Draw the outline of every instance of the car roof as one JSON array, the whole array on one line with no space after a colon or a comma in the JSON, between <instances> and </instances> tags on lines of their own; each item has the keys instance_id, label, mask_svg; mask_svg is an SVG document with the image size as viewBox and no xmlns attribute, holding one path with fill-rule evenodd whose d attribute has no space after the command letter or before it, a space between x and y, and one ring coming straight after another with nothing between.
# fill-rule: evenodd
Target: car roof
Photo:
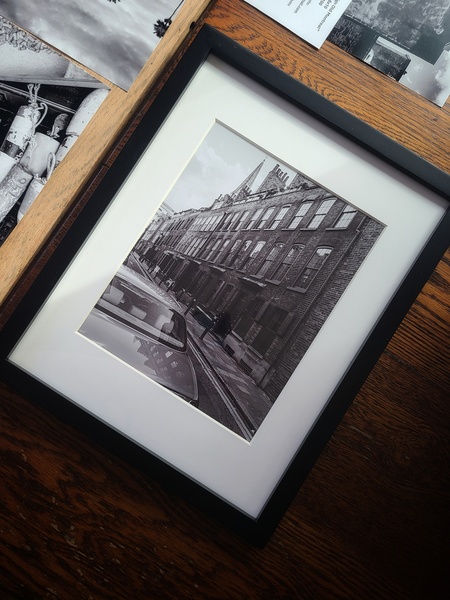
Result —
<instances>
[{"instance_id":1,"label":"car roof","mask_svg":"<svg viewBox=\"0 0 450 600\"><path fill-rule=\"evenodd\" d=\"M158 287L156 283L150 279L143 276L125 265L122 265L119 269L116 275L128 281L138 287L143 291L149 293L166 306L178 312L181 312L181 308L179 304L170 294Z\"/></svg>"},{"instance_id":2,"label":"car roof","mask_svg":"<svg viewBox=\"0 0 450 600\"><path fill-rule=\"evenodd\" d=\"M198 392L194 369L191 360L185 352L175 349L170 349L163 343L153 340L146 340L145 336L141 336L130 327L104 314L101 310L94 308L83 323L79 330L81 334L117 358L146 376L174 392L194 400L197 398ZM159 364L157 359L152 357L151 353L139 351L140 346L144 346L148 344L164 353L170 352L173 356L173 360L185 365L190 375L189 379L180 379L176 377L167 378L167 374L163 370L164 363Z\"/></svg>"}]
</instances>

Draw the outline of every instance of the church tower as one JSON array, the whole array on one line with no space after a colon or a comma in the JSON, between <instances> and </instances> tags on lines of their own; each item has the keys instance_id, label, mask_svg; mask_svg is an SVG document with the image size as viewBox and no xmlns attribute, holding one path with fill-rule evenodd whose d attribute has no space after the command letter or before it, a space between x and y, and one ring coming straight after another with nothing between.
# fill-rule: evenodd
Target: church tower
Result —
<instances>
[{"instance_id":1,"label":"church tower","mask_svg":"<svg viewBox=\"0 0 450 600\"><path fill-rule=\"evenodd\" d=\"M268 173L264 180L258 188L257 192L278 192L282 191L286 188L287 182L289 175L281 170L279 164L276 164L274 168Z\"/></svg>"},{"instance_id":2,"label":"church tower","mask_svg":"<svg viewBox=\"0 0 450 600\"><path fill-rule=\"evenodd\" d=\"M264 164L265 158L247 177L230 195L233 201L240 200L243 194L247 195L252 192L252 187Z\"/></svg>"},{"instance_id":3,"label":"church tower","mask_svg":"<svg viewBox=\"0 0 450 600\"><path fill-rule=\"evenodd\" d=\"M235 190L228 194L220 195L215 201L212 208L219 208L223 206L228 206L236 202L239 202L245 199L252 191L251 186L253 185L263 166L265 161L265 158L244 180Z\"/></svg>"}]
</instances>

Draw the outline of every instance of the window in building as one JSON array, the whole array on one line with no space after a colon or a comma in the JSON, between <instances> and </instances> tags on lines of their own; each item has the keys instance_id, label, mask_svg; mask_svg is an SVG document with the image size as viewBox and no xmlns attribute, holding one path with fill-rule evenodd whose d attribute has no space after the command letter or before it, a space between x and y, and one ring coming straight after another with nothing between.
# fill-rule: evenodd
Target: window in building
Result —
<instances>
[{"instance_id":1,"label":"window in building","mask_svg":"<svg viewBox=\"0 0 450 600\"><path fill-rule=\"evenodd\" d=\"M300 253L304 249L304 245L297 244L292 247L272 274L271 277L274 281L282 281L286 276L291 267L296 261Z\"/></svg>"},{"instance_id":2,"label":"window in building","mask_svg":"<svg viewBox=\"0 0 450 600\"><path fill-rule=\"evenodd\" d=\"M230 243L231 243L231 239L225 239L222 246L220 249L220 254L222 258L218 261L222 265L227 254L227 249Z\"/></svg>"},{"instance_id":3,"label":"window in building","mask_svg":"<svg viewBox=\"0 0 450 600\"><path fill-rule=\"evenodd\" d=\"M252 250L249 254L242 262L240 266L240 269L242 269L250 267L255 260L256 260L262 249L265 246L266 242L262 241L258 241Z\"/></svg>"},{"instance_id":4,"label":"window in building","mask_svg":"<svg viewBox=\"0 0 450 600\"><path fill-rule=\"evenodd\" d=\"M316 229L320 225L331 208L335 202L335 199L330 199L322 202L311 220L307 225L308 229Z\"/></svg>"},{"instance_id":5,"label":"window in building","mask_svg":"<svg viewBox=\"0 0 450 600\"><path fill-rule=\"evenodd\" d=\"M211 230L209 231L214 230L223 217L223 214L221 214L214 217L208 222L207 227L204 229Z\"/></svg>"},{"instance_id":6,"label":"window in building","mask_svg":"<svg viewBox=\"0 0 450 600\"><path fill-rule=\"evenodd\" d=\"M259 276L265 276L271 269L274 263L283 251L285 245L282 243L276 243L270 251L262 263L258 270L256 274Z\"/></svg>"},{"instance_id":7,"label":"window in building","mask_svg":"<svg viewBox=\"0 0 450 600\"><path fill-rule=\"evenodd\" d=\"M223 240L222 238L216 242L212 248L211 252L210 253L207 258L207 260L212 261L214 261L218 256L222 249Z\"/></svg>"},{"instance_id":8,"label":"window in building","mask_svg":"<svg viewBox=\"0 0 450 600\"><path fill-rule=\"evenodd\" d=\"M229 302L233 294L235 289L234 285L228 283L224 285L223 289L216 296L210 305L210 309L217 314L225 311L225 308Z\"/></svg>"},{"instance_id":9,"label":"window in building","mask_svg":"<svg viewBox=\"0 0 450 600\"><path fill-rule=\"evenodd\" d=\"M204 246L202 250L199 254L199 258L206 259L206 257L211 249L214 242L212 241L208 241Z\"/></svg>"},{"instance_id":10,"label":"window in building","mask_svg":"<svg viewBox=\"0 0 450 600\"><path fill-rule=\"evenodd\" d=\"M242 227L247 218L250 213L250 211L245 211L241 213L238 213L240 216L239 220L236 222L234 228L233 226L233 230L240 230Z\"/></svg>"},{"instance_id":11,"label":"window in building","mask_svg":"<svg viewBox=\"0 0 450 600\"><path fill-rule=\"evenodd\" d=\"M238 239L240 240L235 240L234 242L223 257L222 260L222 264L229 265L233 261L235 252L241 243L242 240Z\"/></svg>"},{"instance_id":12,"label":"window in building","mask_svg":"<svg viewBox=\"0 0 450 600\"><path fill-rule=\"evenodd\" d=\"M237 221L240 215L241 214L237 212L233 214L231 219L229 223L228 222L227 230L234 230L235 228L235 224Z\"/></svg>"},{"instance_id":13,"label":"window in building","mask_svg":"<svg viewBox=\"0 0 450 600\"><path fill-rule=\"evenodd\" d=\"M246 229L252 229L254 226L256 222L262 213L263 211L263 209L259 209L255 211L255 212L251 217L245 228Z\"/></svg>"},{"instance_id":14,"label":"window in building","mask_svg":"<svg viewBox=\"0 0 450 600\"><path fill-rule=\"evenodd\" d=\"M251 244L251 240L245 240L235 255L230 257L229 266L233 265L237 268L239 268L243 258L244 257L246 252L250 246Z\"/></svg>"},{"instance_id":15,"label":"window in building","mask_svg":"<svg viewBox=\"0 0 450 600\"><path fill-rule=\"evenodd\" d=\"M350 205L346 205L340 216L338 218L334 226L336 228L347 228L355 216L357 211L354 207Z\"/></svg>"},{"instance_id":16,"label":"window in building","mask_svg":"<svg viewBox=\"0 0 450 600\"><path fill-rule=\"evenodd\" d=\"M277 332L287 315L287 311L277 307L271 303L266 309L262 315L259 321L264 327L268 327Z\"/></svg>"},{"instance_id":17,"label":"window in building","mask_svg":"<svg viewBox=\"0 0 450 600\"><path fill-rule=\"evenodd\" d=\"M245 292L239 291L235 291L232 296L225 310L230 313L232 323L237 322L239 316L246 313L250 304L251 304L252 296ZM234 328L235 332L237 330Z\"/></svg>"},{"instance_id":18,"label":"window in building","mask_svg":"<svg viewBox=\"0 0 450 600\"><path fill-rule=\"evenodd\" d=\"M190 239L190 240L182 244L181 246L184 250L186 254L190 254L191 252L195 246L195 245L198 240L198 238L193 238L195 239Z\"/></svg>"},{"instance_id":19,"label":"window in building","mask_svg":"<svg viewBox=\"0 0 450 600\"><path fill-rule=\"evenodd\" d=\"M264 303L263 299L258 298L253 300L252 300L245 311L240 316L234 328L235 332L242 337L246 335L255 321L255 319L262 307Z\"/></svg>"},{"instance_id":20,"label":"window in building","mask_svg":"<svg viewBox=\"0 0 450 600\"><path fill-rule=\"evenodd\" d=\"M310 202L306 202L302 203L292 219L288 225L288 229L295 229L300 223L303 219L306 214L313 203L312 201L308 201Z\"/></svg>"},{"instance_id":21,"label":"window in building","mask_svg":"<svg viewBox=\"0 0 450 600\"><path fill-rule=\"evenodd\" d=\"M259 354L263 355L266 353L277 336L280 329L288 314L286 310L279 308L274 305L269 305L263 314L260 320L261 328L259 332L251 344L251 345Z\"/></svg>"},{"instance_id":22,"label":"window in building","mask_svg":"<svg viewBox=\"0 0 450 600\"><path fill-rule=\"evenodd\" d=\"M192 251L192 256L197 256L205 244L206 242L206 238L202 238L204 239L198 239L196 244Z\"/></svg>"},{"instance_id":23,"label":"window in building","mask_svg":"<svg viewBox=\"0 0 450 600\"><path fill-rule=\"evenodd\" d=\"M275 216L275 217L270 226L269 229L272 230L276 229L280 224L283 219L287 213L291 205L290 204L282 207Z\"/></svg>"},{"instance_id":24,"label":"window in building","mask_svg":"<svg viewBox=\"0 0 450 600\"><path fill-rule=\"evenodd\" d=\"M276 207L269 207L264 213L261 219L257 225L258 230L259 229L264 229L270 217L274 211Z\"/></svg>"},{"instance_id":25,"label":"window in building","mask_svg":"<svg viewBox=\"0 0 450 600\"><path fill-rule=\"evenodd\" d=\"M322 267L331 252L331 248L320 247L316 249L316 250L313 256L308 263L305 268L300 275L296 282L296 287L303 289L307 289L316 276L318 272Z\"/></svg>"},{"instance_id":26,"label":"window in building","mask_svg":"<svg viewBox=\"0 0 450 600\"><path fill-rule=\"evenodd\" d=\"M191 255L192 255L195 249L197 248L200 241L199 237L194 239L191 239L185 250L184 250L186 254Z\"/></svg>"},{"instance_id":27,"label":"window in building","mask_svg":"<svg viewBox=\"0 0 450 600\"><path fill-rule=\"evenodd\" d=\"M209 230L210 225L213 220L214 217L210 216L210 217L205 219L205 221L203 225L203 229L206 231L207 230Z\"/></svg>"},{"instance_id":28,"label":"window in building","mask_svg":"<svg viewBox=\"0 0 450 600\"><path fill-rule=\"evenodd\" d=\"M204 257L205 260L212 260L213 256L215 255L220 245L222 240L218 238L209 250Z\"/></svg>"},{"instance_id":29,"label":"window in building","mask_svg":"<svg viewBox=\"0 0 450 600\"><path fill-rule=\"evenodd\" d=\"M224 214L221 214L216 216L211 224L210 230L217 231L221 229L221 225L224 218Z\"/></svg>"},{"instance_id":30,"label":"window in building","mask_svg":"<svg viewBox=\"0 0 450 600\"><path fill-rule=\"evenodd\" d=\"M228 230L230 226L233 216L234 215L225 215L225 217L220 227L221 230Z\"/></svg>"}]
</instances>

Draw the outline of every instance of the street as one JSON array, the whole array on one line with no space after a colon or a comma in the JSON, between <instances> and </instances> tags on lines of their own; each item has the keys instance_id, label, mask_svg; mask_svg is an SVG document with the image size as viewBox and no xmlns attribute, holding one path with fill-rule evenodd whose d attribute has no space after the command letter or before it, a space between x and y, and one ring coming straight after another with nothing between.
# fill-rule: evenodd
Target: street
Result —
<instances>
[{"instance_id":1,"label":"street","mask_svg":"<svg viewBox=\"0 0 450 600\"><path fill-rule=\"evenodd\" d=\"M205 332L205 327L199 323L185 305L180 304L180 309L183 313L186 320L188 339L187 353L192 361L198 382L199 402L198 409L210 417L246 440L250 441L270 409L272 405L265 394L248 375L243 372L237 364L225 351L218 340L209 332ZM127 266L149 279L149 275L135 256L131 253L126 262Z\"/></svg>"},{"instance_id":2,"label":"street","mask_svg":"<svg viewBox=\"0 0 450 600\"><path fill-rule=\"evenodd\" d=\"M212 373L208 373L204 370L204 366L198 353L193 351L191 343L189 346L191 356L197 376L199 392L199 409L203 412L235 433L249 439L251 438L241 420L236 418L236 414L231 411L227 406L224 400L225 393L222 389L222 395L218 390L219 383L214 380ZM245 431L248 435L243 435Z\"/></svg>"}]
</instances>

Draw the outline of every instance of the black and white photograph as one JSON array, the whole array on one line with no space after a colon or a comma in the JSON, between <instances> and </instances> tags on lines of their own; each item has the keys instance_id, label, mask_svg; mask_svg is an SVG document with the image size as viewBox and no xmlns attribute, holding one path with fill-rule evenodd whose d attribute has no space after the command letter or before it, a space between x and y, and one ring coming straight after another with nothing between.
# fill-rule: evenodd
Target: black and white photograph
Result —
<instances>
[{"instance_id":1,"label":"black and white photograph","mask_svg":"<svg viewBox=\"0 0 450 600\"><path fill-rule=\"evenodd\" d=\"M439 106L443 106L450 94L450 0L353 0L327 39L331 42Z\"/></svg>"},{"instance_id":2,"label":"black and white photograph","mask_svg":"<svg viewBox=\"0 0 450 600\"><path fill-rule=\"evenodd\" d=\"M108 87L41 41L20 29L5 18L0 17L0 245L4 242L38 196L53 173L72 147L109 92Z\"/></svg>"},{"instance_id":3,"label":"black and white photograph","mask_svg":"<svg viewBox=\"0 0 450 600\"><path fill-rule=\"evenodd\" d=\"M283 163L221 123L215 122L120 268L78 331L96 345L173 393L244 439L251 440L347 287L384 230L384 225L297 170Z\"/></svg>"},{"instance_id":4,"label":"black and white photograph","mask_svg":"<svg viewBox=\"0 0 450 600\"><path fill-rule=\"evenodd\" d=\"M184 0L89 0L89 2L77 3L70 0L56 0L50 4L45 0L0 0L0 15L4 16L19 26L123 89L128 90L140 71L167 30Z\"/></svg>"}]
</instances>

